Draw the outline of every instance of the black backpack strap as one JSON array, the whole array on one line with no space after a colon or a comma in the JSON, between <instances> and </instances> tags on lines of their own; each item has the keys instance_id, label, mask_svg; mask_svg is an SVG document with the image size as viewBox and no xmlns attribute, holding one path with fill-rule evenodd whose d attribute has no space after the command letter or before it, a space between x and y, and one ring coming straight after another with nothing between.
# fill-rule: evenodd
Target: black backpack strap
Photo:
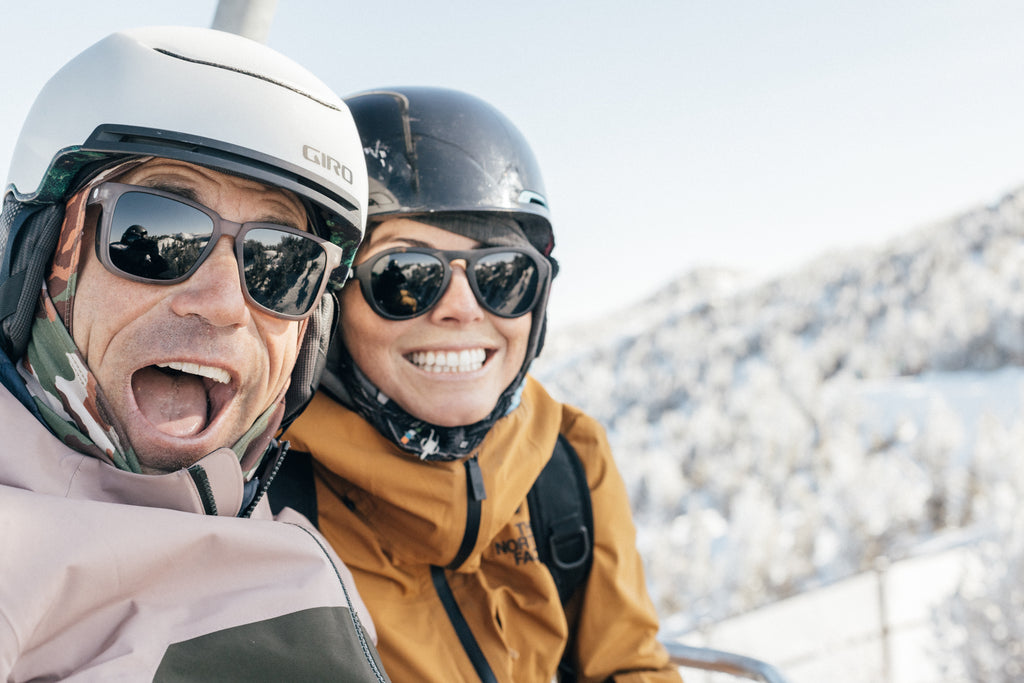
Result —
<instances>
[{"instance_id":1,"label":"black backpack strap","mask_svg":"<svg viewBox=\"0 0 1024 683\"><path fill-rule=\"evenodd\" d=\"M593 515L589 485L579 456L565 437L560 433L551 457L527 495L532 530L538 557L548 568L554 578L563 606L588 576L593 560Z\"/></svg>"},{"instance_id":2,"label":"black backpack strap","mask_svg":"<svg viewBox=\"0 0 1024 683\"><path fill-rule=\"evenodd\" d=\"M285 507L290 507L304 515L318 529L318 507L312 457L309 453L294 450L288 452L271 483L267 494L272 512L276 515Z\"/></svg>"}]
</instances>

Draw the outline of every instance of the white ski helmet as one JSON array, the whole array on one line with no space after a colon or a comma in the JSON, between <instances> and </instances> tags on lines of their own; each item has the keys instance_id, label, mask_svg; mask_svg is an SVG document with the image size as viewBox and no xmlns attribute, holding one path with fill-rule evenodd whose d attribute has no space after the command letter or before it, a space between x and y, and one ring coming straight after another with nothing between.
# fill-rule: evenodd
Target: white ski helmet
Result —
<instances>
[{"instance_id":1,"label":"white ski helmet","mask_svg":"<svg viewBox=\"0 0 1024 683\"><path fill-rule=\"evenodd\" d=\"M312 231L344 248L344 259L331 281L342 284L365 228L367 181L360 140L347 106L323 83L304 68L260 43L229 33L197 27L149 27L112 34L73 58L47 82L30 110L14 150L0 217L0 346L14 361L24 353L41 284L53 255L68 198L103 169L134 157L162 157L188 162L289 190L305 203ZM325 296L310 320L288 394L285 424L307 403L317 385L334 319L333 296Z\"/></svg>"}]
</instances>

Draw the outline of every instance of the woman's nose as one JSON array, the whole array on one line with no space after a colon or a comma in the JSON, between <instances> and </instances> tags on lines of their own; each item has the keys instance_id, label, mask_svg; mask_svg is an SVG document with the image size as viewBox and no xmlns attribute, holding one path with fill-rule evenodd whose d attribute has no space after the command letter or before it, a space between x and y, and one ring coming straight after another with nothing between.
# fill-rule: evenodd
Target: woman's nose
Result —
<instances>
[{"instance_id":1,"label":"woman's nose","mask_svg":"<svg viewBox=\"0 0 1024 683\"><path fill-rule=\"evenodd\" d=\"M465 269L465 262L461 260L452 262L452 274L448 287L437 304L430 312L432 317L437 320L456 320L462 322L468 322L484 318L484 312L477 299L470 285Z\"/></svg>"}]
</instances>

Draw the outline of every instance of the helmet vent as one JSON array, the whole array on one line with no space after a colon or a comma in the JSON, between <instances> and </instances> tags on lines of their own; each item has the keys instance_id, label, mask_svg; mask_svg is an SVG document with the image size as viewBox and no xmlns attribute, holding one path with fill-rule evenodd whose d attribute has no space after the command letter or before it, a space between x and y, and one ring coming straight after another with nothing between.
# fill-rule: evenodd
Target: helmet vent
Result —
<instances>
[{"instance_id":1,"label":"helmet vent","mask_svg":"<svg viewBox=\"0 0 1024 683\"><path fill-rule=\"evenodd\" d=\"M270 78L265 75L226 65L188 57L160 48L155 48L155 51L170 57L192 63L226 70L261 80L286 89L305 97L321 105L337 111L341 111L338 106L320 99L308 93L286 83Z\"/></svg>"},{"instance_id":2,"label":"helmet vent","mask_svg":"<svg viewBox=\"0 0 1024 683\"><path fill-rule=\"evenodd\" d=\"M519 195L518 200L519 204L535 204L547 208L547 202L543 196L535 192L527 190L522 190Z\"/></svg>"}]
</instances>

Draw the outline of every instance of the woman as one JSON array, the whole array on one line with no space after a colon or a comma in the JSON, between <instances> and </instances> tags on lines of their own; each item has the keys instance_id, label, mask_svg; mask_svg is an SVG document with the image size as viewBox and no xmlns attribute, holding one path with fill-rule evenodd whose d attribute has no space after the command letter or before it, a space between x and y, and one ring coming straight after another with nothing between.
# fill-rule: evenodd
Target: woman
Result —
<instances>
[{"instance_id":1,"label":"woman","mask_svg":"<svg viewBox=\"0 0 1024 683\"><path fill-rule=\"evenodd\" d=\"M307 489L315 498L272 489L272 503L305 507L351 570L378 628L380 656L396 681L551 681L559 670L564 681L680 681L657 637L657 618L646 590L626 493L601 427L582 412L554 401L526 372L542 345L548 289L556 268L550 253L554 242L539 172L529 147L511 123L490 105L462 93L431 87L362 93L347 100L360 131L371 180L368 237L357 254L354 277L342 291L339 341L334 345L321 391L286 435L295 450L313 454ZM563 435L582 464L593 512L591 571L563 606L552 570L540 560L531 528L532 509L526 498ZM281 485L302 483L294 453Z\"/></svg>"}]
</instances>

